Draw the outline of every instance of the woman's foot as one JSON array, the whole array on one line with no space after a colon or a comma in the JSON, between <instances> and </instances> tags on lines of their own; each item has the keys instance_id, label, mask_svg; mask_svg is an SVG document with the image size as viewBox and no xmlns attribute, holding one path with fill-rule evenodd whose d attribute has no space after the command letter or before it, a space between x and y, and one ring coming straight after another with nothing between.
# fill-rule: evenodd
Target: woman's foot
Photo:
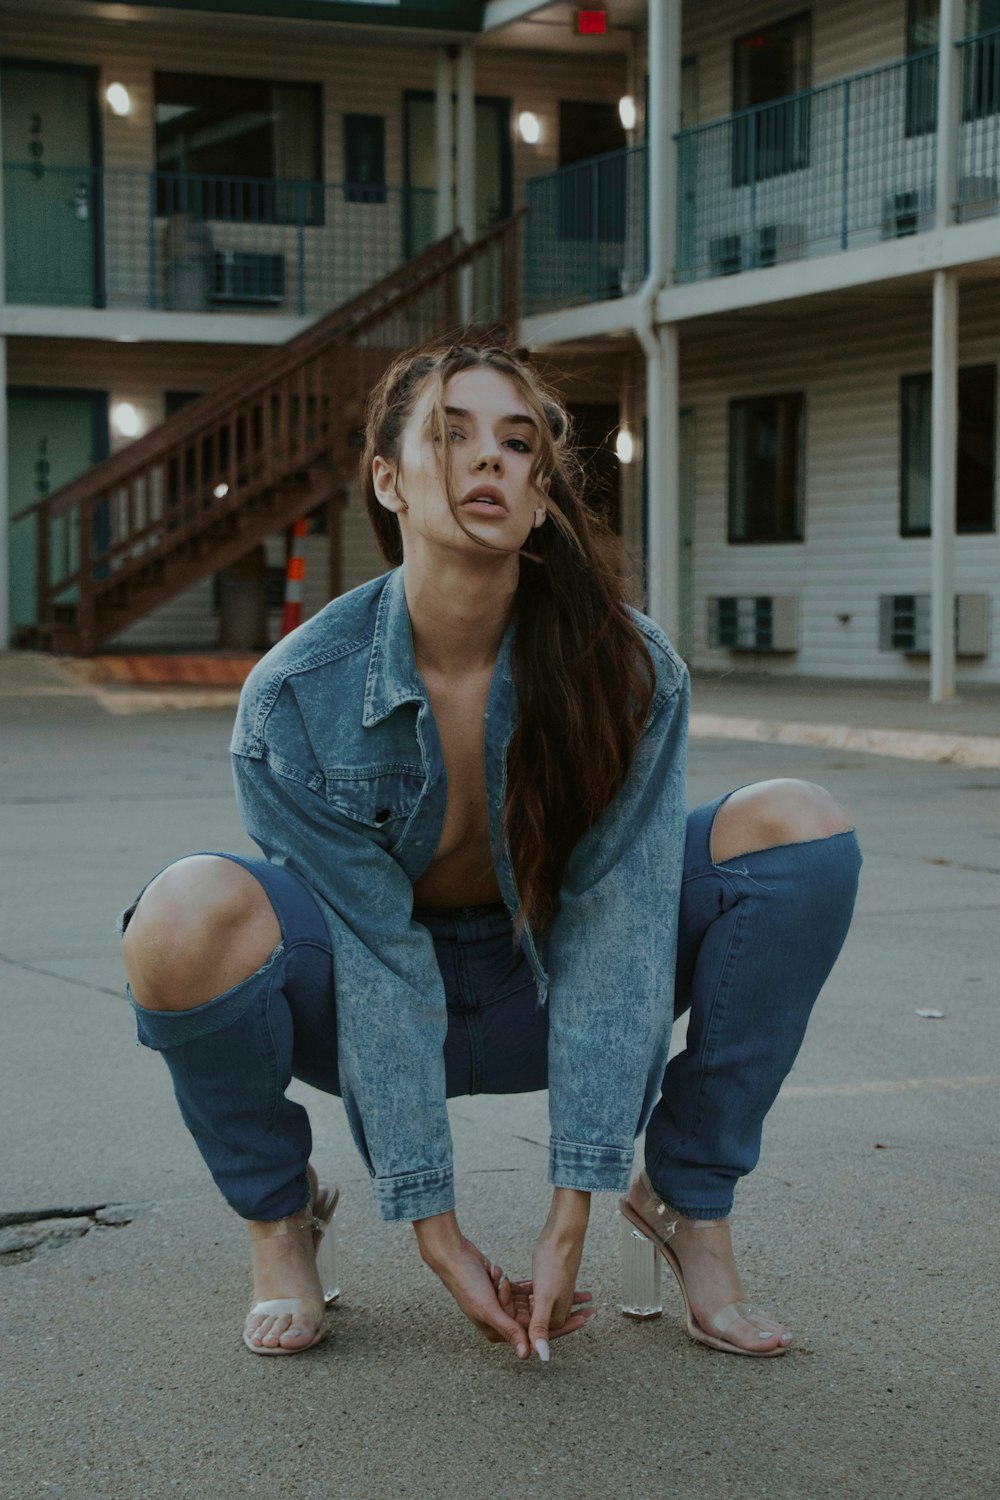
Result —
<instances>
[{"instance_id":1,"label":"woman's foot","mask_svg":"<svg viewBox=\"0 0 1000 1500\"><path fill-rule=\"evenodd\" d=\"M675 1275L685 1301L689 1334L709 1346L738 1353L776 1356L786 1352L794 1337L786 1326L749 1305L733 1253L728 1220L697 1220L683 1217L655 1193L645 1172L631 1184L627 1198L620 1201L623 1214L655 1243Z\"/></svg>"},{"instance_id":2,"label":"woman's foot","mask_svg":"<svg viewBox=\"0 0 1000 1500\"><path fill-rule=\"evenodd\" d=\"M734 1257L728 1220L700 1221L674 1216L676 1227L670 1246L682 1270L692 1316L701 1329L738 1348L757 1353L788 1348L794 1336L785 1325L747 1305L747 1297ZM721 1329L713 1320L722 1308L747 1307L745 1315L735 1317Z\"/></svg>"},{"instance_id":3,"label":"woman's foot","mask_svg":"<svg viewBox=\"0 0 1000 1500\"><path fill-rule=\"evenodd\" d=\"M300 1352L319 1342L323 1335L324 1295L316 1263L316 1253L322 1231L312 1228L314 1208L319 1192L315 1172L309 1167L310 1201L302 1210L282 1221L250 1221L255 1305L247 1316L244 1327L244 1341L254 1352L275 1354Z\"/></svg>"}]
</instances>

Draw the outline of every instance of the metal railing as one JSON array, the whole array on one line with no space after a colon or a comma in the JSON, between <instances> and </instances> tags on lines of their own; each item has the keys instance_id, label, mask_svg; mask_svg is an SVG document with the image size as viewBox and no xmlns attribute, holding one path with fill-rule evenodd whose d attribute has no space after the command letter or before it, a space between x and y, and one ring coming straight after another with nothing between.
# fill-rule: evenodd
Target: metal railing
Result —
<instances>
[{"instance_id":1,"label":"metal railing","mask_svg":"<svg viewBox=\"0 0 1000 1500\"><path fill-rule=\"evenodd\" d=\"M527 218L524 254L524 304L527 312L618 297L635 291L645 277L648 260L646 193L646 149L641 146L602 155L529 180L526 186Z\"/></svg>"},{"instance_id":2,"label":"metal railing","mask_svg":"<svg viewBox=\"0 0 1000 1500\"><path fill-rule=\"evenodd\" d=\"M929 49L884 66L681 131L678 135L678 281L690 281L764 267L809 255L856 248L916 233L933 225L936 207L937 49ZM960 220L997 213L1000 155L1000 28L960 41L962 85L956 217Z\"/></svg>"},{"instance_id":3,"label":"metal railing","mask_svg":"<svg viewBox=\"0 0 1000 1500\"><path fill-rule=\"evenodd\" d=\"M732 274L814 254L844 250L918 231L933 222L935 204L936 114L936 51L927 51L885 66L681 131L678 135L678 281Z\"/></svg>"},{"instance_id":4,"label":"metal railing","mask_svg":"<svg viewBox=\"0 0 1000 1500\"><path fill-rule=\"evenodd\" d=\"M956 215L960 221L996 214L1000 209L997 186L1000 181L1000 29L993 29L957 43L962 62L962 101Z\"/></svg>"},{"instance_id":5,"label":"metal railing","mask_svg":"<svg viewBox=\"0 0 1000 1500\"><path fill-rule=\"evenodd\" d=\"M410 259L416 249L434 240L435 191L422 189L158 172L148 173L5 162L4 169L7 302L11 303L206 311L275 312L300 316L323 311L346 301Z\"/></svg>"}]
</instances>

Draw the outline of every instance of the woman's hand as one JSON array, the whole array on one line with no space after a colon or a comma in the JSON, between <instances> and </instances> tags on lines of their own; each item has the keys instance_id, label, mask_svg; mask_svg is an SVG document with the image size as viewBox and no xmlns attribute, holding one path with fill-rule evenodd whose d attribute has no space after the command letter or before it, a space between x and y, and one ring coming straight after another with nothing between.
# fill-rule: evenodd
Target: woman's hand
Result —
<instances>
[{"instance_id":1,"label":"woman's hand","mask_svg":"<svg viewBox=\"0 0 1000 1500\"><path fill-rule=\"evenodd\" d=\"M475 1325L489 1342L507 1342L521 1359L528 1359L530 1351L527 1327L529 1312L528 1291L516 1290L506 1277L460 1231L455 1214L451 1212L414 1221L421 1257L442 1282L467 1318Z\"/></svg>"},{"instance_id":2,"label":"woman's hand","mask_svg":"<svg viewBox=\"0 0 1000 1500\"><path fill-rule=\"evenodd\" d=\"M576 1283L589 1216L590 1194L557 1187L554 1191L549 1215L533 1251L531 1289L533 1293L528 1328L531 1346L544 1362L549 1359L549 1340L575 1332L595 1315L589 1292L576 1292Z\"/></svg>"}]
</instances>

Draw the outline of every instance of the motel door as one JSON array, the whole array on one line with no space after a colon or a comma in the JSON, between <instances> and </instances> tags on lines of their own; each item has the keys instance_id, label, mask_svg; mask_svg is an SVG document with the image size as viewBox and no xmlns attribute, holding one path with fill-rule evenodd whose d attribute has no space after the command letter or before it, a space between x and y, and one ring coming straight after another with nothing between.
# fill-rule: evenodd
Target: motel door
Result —
<instances>
[{"instance_id":1,"label":"motel door","mask_svg":"<svg viewBox=\"0 0 1000 1500\"><path fill-rule=\"evenodd\" d=\"M100 300L97 278L100 193L94 151L96 110L93 73L83 69L7 64L0 69L0 97L4 168L4 207L7 302L55 305L98 305Z\"/></svg>"},{"instance_id":2,"label":"motel door","mask_svg":"<svg viewBox=\"0 0 1000 1500\"><path fill-rule=\"evenodd\" d=\"M404 254L408 260L434 243L436 218L435 198L436 176L435 115L434 95L427 92L408 92L404 98L405 201ZM477 98L475 102L476 152L476 228L478 233L510 216L512 200L512 165L510 131L510 100L496 98Z\"/></svg>"},{"instance_id":3,"label":"motel door","mask_svg":"<svg viewBox=\"0 0 1000 1500\"><path fill-rule=\"evenodd\" d=\"M24 513L46 495L61 487L108 453L107 398L104 392L31 390L22 388L8 392L10 532L10 622L12 631L37 621L36 554L37 517ZM78 537L59 533L49 539L56 563L78 556Z\"/></svg>"},{"instance_id":4,"label":"motel door","mask_svg":"<svg viewBox=\"0 0 1000 1500\"><path fill-rule=\"evenodd\" d=\"M695 636L693 571L694 567L694 511L695 489L695 411L689 408L681 408L678 415L679 425L679 577L678 638L675 644L679 654L686 659L690 656Z\"/></svg>"}]
</instances>

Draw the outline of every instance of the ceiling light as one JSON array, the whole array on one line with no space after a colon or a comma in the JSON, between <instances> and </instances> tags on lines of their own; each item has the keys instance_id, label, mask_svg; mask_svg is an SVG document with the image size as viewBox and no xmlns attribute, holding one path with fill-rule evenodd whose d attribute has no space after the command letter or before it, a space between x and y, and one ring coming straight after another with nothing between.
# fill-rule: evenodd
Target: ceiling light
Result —
<instances>
[{"instance_id":1,"label":"ceiling light","mask_svg":"<svg viewBox=\"0 0 1000 1500\"><path fill-rule=\"evenodd\" d=\"M635 128L637 117L637 112L634 98L630 95L626 95L619 98L618 110L622 126L627 131Z\"/></svg>"},{"instance_id":2,"label":"ceiling light","mask_svg":"<svg viewBox=\"0 0 1000 1500\"><path fill-rule=\"evenodd\" d=\"M618 431L615 444L615 450L618 460L623 464L630 464L634 457L635 445L631 430L623 424Z\"/></svg>"}]
</instances>

